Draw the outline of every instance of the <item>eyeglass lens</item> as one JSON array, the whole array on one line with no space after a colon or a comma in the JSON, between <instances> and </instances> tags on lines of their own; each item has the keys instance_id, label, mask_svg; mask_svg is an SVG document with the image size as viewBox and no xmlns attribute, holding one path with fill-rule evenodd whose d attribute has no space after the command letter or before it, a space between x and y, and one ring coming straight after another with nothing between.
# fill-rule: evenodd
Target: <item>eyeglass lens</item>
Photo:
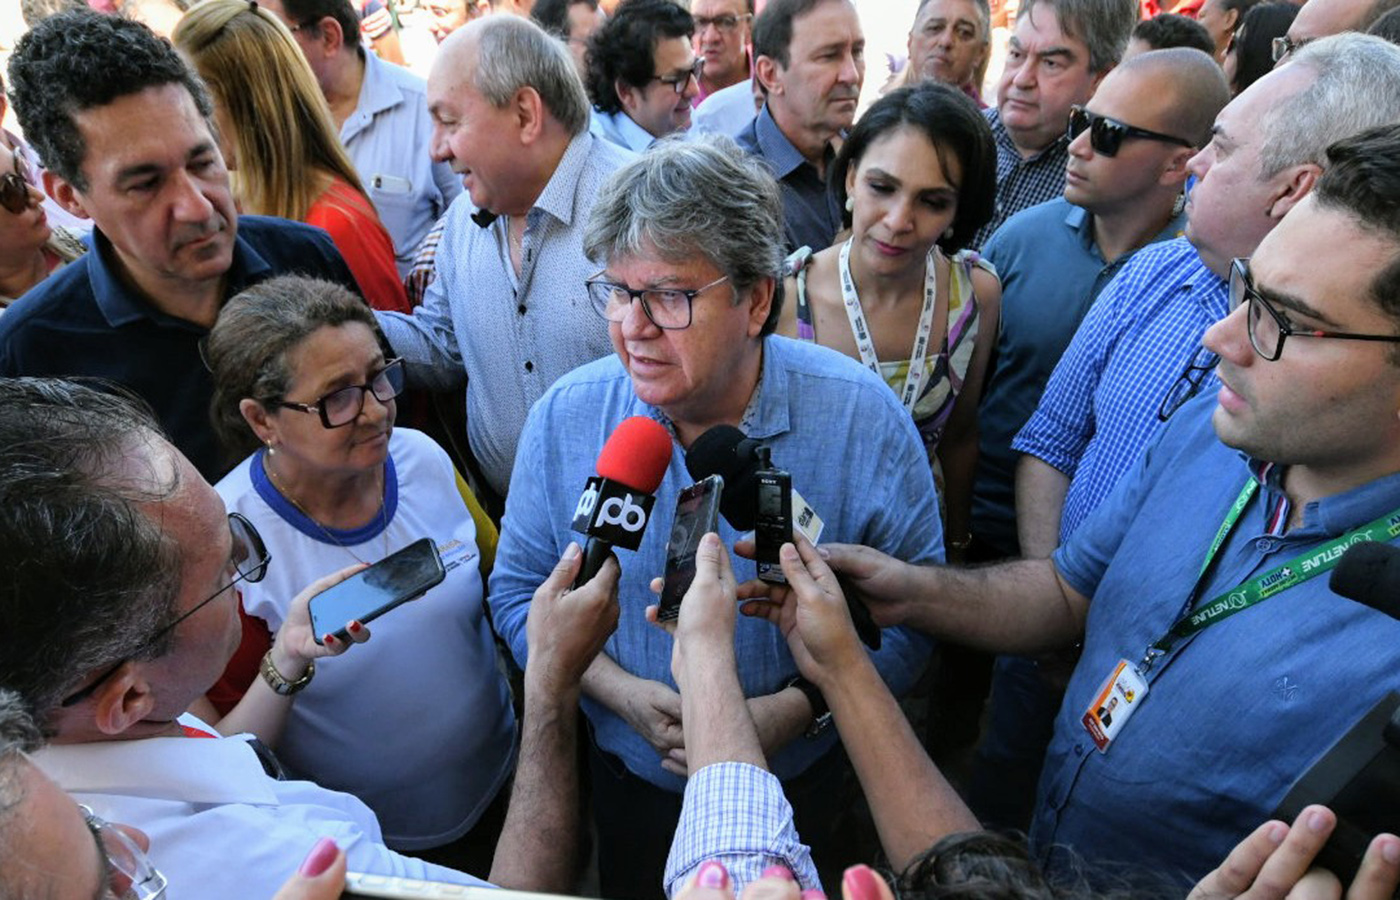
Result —
<instances>
[{"instance_id":1,"label":"eyeglass lens","mask_svg":"<svg viewBox=\"0 0 1400 900\"><path fill-rule=\"evenodd\" d=\"M588 289L595 307L606 320L620 323L626 317L634 296L640 299L645 315L657 326L664 329L682 329L690 324L691 302L686 292L671 290L648 290L632 292L623 286L604 282L589 282Z\"/></svg>"},{"instance_id":2,"label":"eyeglass lens","mask_svg":"<svg viewBox=\"0 0 1400 900\"><path fill-rule=\"evenodd\" d=\"M401 360L395 360L387 365L366 385L350 386L325 395L318 403L328 425L334 427L349 424L359 415L363 408L366 391L373 393L377 400L384 402L394 399L403 392L405 384L404 368Z\"/></svg>"},{"instance_id":3,"label":"eyeglass lens","mask_svg":"<svg viewBox=\"0 0 1400 900\"><path fill-rule=\"evenodd\" d=\"M164 896L167 885L167 879L154 865L146 854L130 835L83 808L87 824L99 841L109 864L109 891L118 900L155 900Z\"/></svg>"},{"instance_id":4,"label":"eyeglass lens","mask_svg":"<svg viewBox=\"0 0 1400 900\"><path fill-rule=\"evenodd\" d=\"M14 171L0 176L0 205L13 214L18 215L24 212L29 206L29 182L24 170L20 155L16 151L13 155Z\"/></svg>"}]
</instances>

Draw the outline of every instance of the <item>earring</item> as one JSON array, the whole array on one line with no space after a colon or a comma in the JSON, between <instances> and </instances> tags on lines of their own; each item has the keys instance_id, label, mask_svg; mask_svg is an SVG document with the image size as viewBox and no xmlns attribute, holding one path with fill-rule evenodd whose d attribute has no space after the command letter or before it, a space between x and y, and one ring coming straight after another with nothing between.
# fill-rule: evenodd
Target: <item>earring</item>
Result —
<instances>
[{"instance_id":1,"label":"earring","mask_svg":"<svg viewBox=\"0 0 1400 900\"><path fill-rule=\"evenodd\" d=\"M275 449L270 438L266 442L266 455L270 457L275 455Z\"/></svg>"},{"instance_id":2,"label":"earring","mask_svg":"<svg viewBox=\"0 0 1400 900\"><path fill-rule=\"evenodd\" d=\"M1173 206L1171 214L1173 218L1180 215L1184 209L1186 201L1186 196L1184 192L1176 196Z\"/></svg>"},{"instance_id":3,"label":"earring","mask_svg":"<svg viewBox=\"0 0 1400 900\"><path fill-rule=\"evenodd\" d=\"M848 196L845 202L845 210L848 212L853 212L855 205L853 197Z\"/></svg>"},{"instance_id":4,"label":"earring","mask_svg":"<svg viewBox=\"0 0 1400 900\"><path fill-rule=\"evenodd\" d=\"M950 226L942 233L942 239L946 241L952 239L954 233L954 229Z\"/></svg>"}]
</instances>

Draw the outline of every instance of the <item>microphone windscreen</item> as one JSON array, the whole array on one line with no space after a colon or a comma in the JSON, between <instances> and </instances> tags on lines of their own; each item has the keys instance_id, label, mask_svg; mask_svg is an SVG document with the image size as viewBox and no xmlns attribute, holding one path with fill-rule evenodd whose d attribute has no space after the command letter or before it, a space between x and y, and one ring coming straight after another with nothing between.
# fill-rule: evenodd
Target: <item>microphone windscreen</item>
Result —
<instances>
[{"instance_id":1,"label":"microphone windscreen","mask_svg":"<svg viewBox=\"0 0 1400 900\"><path fill-rule=\"evenodd\" d=\"M685 462L691 477L698 481L715 474L723 477L725 485L721 497L721 514L736 530L745 531L753 529L756 523L758 486L757 475L759 464L755 450L759 443L749 439L740 429L729 425L720 425L709 429L697 438L686 453Z\"/></svg>"},{"instance_id":2,"label":"microphone windscreen","mask_svg":"<svg viewBox=\"0 0 1400 900\"><path fill-rule=\"evenodd\" d=\"M1330 576L1329 585L1334 592L1400 620L1400 548L1379 542L1368 541L1352 545L1345 553Z\"/></svg>"},{"instance_id":3,"label":"microphone windscreen","mask_svg":"<svg viewBox=\"0 0 1400 900\"><path fill-rule=\"evenodd\" d=\"M654 494L664 478L672 456L672 440L668 431L653 419L643 416L633 416L622 421L604 444L597 461L598 476L615 481L643 494Z\"/></svg>"}]
</instances>

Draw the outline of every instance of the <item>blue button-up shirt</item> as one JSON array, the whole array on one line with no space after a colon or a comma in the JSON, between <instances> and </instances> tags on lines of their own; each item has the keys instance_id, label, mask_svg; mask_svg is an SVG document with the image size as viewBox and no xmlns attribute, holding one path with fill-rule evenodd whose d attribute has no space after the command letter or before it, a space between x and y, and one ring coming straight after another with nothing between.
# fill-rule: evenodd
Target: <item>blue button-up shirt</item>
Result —
<instances>
[{"instance_id":1,"label":"blue button-up shirt","mask_svg":"<svg viewBox=\"0 0 1400 900\"><path fill-rule=\"evenodd\" d=\"M1129 251L1108 264L1094 241L1094 219L1088 211L1059 198L1017 213L991 237L982 254L993 263L1002 282L1002 300L995 369L987 385L979 411L979 452L972 511L974 533L1008 556L1019 556L1014 499L1015 469L1020 456L1011 449L1012 440L1033 413L1050 376L1094 299L1137 251ZM1184 215L1177 215L1149 243L1180 237L1185 223Z\"/></svg>"},{"instance_id":2,"label":"blue button-up shirt","mask_svg":"<svg viewBox=\"0 0 1400 900\"><path fill-rule=\"evenodd\" d=\"M1267 819L1295 778L1388 692L1400 690L1400 622L1330 592L1325 574L1288 589L1185 640L1149 672L1150 691L1106 752L1100 754L1079 719L1120 658L1136 663L1183 611L1212 538L1252 471L1238 453L1219 442L1210 423L1214 393L1183 406L1112 494L1054 556L1055 567L1074 589L1091 599L1082 656L1067 690L1044 767L1031 839L1039 850L1063 843L1090 860L1115 860L1189 884L1216 866L1236 843ZM1197 605L1400 506L1400 475L1393 474L1305 506L1302 524L1281 536L1270 534L1267 519L1281 498L1277 468L1245 510L1202 584Z\"/></svg>"},{"instance_id":3,"label":"blue button-up shirt","mask_svg":"<svg viewBox=\"0 0 1400 900\"><path fill-rule=\"evenodd\" d=\"M340 136L368 194L393 242L400 276L407 275L415 251L428 231L463 189L461 181L447 163L433 163L430 148L433 124L427 108L425 81L408 70L383 60L372 53L364 53L365 71L356 108L341 126Z\"/></svg>"},{"instance_id":4,"label":"blue button-up shirt","mask_svg":"<svg viewBox=\"0 0 1400 900\"><path fill-rule=\"evenodd\" d=\"M90 376L110 379L131 389L149 404L172 441L210 482L218 480L237 460L227 460L208 420L213 386L199 348L209 329L164 313L127 285L114 259L115 252L100 228L92 231L92 250L34 287L0 316L0 376ZM326 231L304 224L269 217L241 216L238 220L232 263L225 276L225 298L275 275L296 274L337 282L359 295L359 287Z\"/></svg>"},{"instance_id":5,"label":"blue button-up shirt","mask_svg":"<svg viewBox=\"0 0 1400 900\"><path fill-rule=\"evenodd\" d=\"M600 268L584 255L581 242L593 204L610 175L634 156L616 145L585 133L574 137L526 219L519 276L511 262L506 216L480 228L470 217L478 211L466 193L451 206L435 259L437 276L414 314L378 313L381 325L394 350L414 366L409 370L416 383L443 390L459 386L466 372L467 438L487 480L498 494L506 494L518 439L531 406L556 379L580 365L612 353L606 323L593 309L584 284Z\"/></svg>"},{"instance_id":6,"label":"blue button-up shirt","mask_svg":"<svg viewBox=\"0 0 1400 900\"><path fill-rule=\"evenodd\" d=\"M763 161L778 181L783 204L785 238L788 254L805 246L816 252L829 247L844 224L840 209L824 178L780 130L766 104L755 118L734 137L740 147ZM835 156L829 145L826 152L828 170Z\"/></svg>"},{"instance_id":7,"label":"blue button-up shirt","mask_svg":"<svg viewBox=\"0 0 1400 900\"><path fill-rule=\"evenodd\" d=\"M792 473L793 485L824 521L823 541L863 543L910 562L933 562L942 557L942 533L930 469L912 420L883 381L854 361L828 349L771 335L764 340L764 365L756 396L740 428L771 446L773 462ZM663 413L637 399L629 376L615 355L580 368L559 381L533 409L521 440L489 590L494 623L522 668L526 660L526 617L533 592L546 579L570 541L582 539L569 529L574 510L602 446L622 419L639 414L663 420ZM608 655L631 674L676 688L670 672L672 641L668 634L644 621L644 608L656 601L649 580L663 575L670 520L680 490L693 481L685 469L684 449L677 445L665 477L655 495L654 520L636 553L621 551L620 623L605 648ZM740 617L735 633L740 680L747 697L780 691L797 671L781 633L768 622ZM587 698L583 703L599 747L620 757L632 772L664 789L680 793L685 781L661 769L659 754L616 713ZM871 657L896 695L910 688L930 649L926 639L902 629L885 629L882 649ZM814 739L799 738L769 758L771 770L783 780L795 776L833 747L838 737L833 730ZM740 582L756 576L753 562L734 558L735 573ZM730 547L740 535L721 518L718 534Z\"/></svg>"},{"instance_id":8,"label":"blue button-up shirt","mask_svg":"<svg viewBox=\"0 0 1400 900\"><path fill-rule=\"evenodd\" d=\"M1034 413L1013 442L1013 450L1037 457L1071 477L1061 520L1061 541L1066 540L1111 490L1161 428L1157 414L1164 399L1200 347L1204 332L1228 312L1228 283L1209 270L1185 237L1141 250L1118 274L1094 303L1052 375ZM1206 389L1215 382L1213 372L1202 385Z\"/></svg>"},{"instance_id":9,"label":"blue button-up shirt","mask_svg":"<svg viewBox=\"0 0 1400 900\"><path fill-rule=\"evenodd\" d=\"M635 153L642 153L658 139L639 125L623 111L605 113L595 107L591 111L589 131L596 137L605 139Z\"/></svg>"}]
</instances>

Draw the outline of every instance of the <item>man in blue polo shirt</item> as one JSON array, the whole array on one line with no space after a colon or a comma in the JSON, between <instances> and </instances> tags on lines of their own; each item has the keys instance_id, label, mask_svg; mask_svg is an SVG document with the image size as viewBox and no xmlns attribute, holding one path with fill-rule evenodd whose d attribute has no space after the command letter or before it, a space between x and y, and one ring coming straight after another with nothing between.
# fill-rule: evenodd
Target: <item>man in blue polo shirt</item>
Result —
<instances>
[{"instance_id":1,"label":"man in blue polo shirt","mask_svg":"<svg viewBox=\"0 0 1400 900\"><path fill-rule=\"evenodd\" d=\"M1186 237L1142 250L1100 295L1055 369L1036 410L1012 444L1022 455L1017 474L1017 527L1024 556L1046 556L1078 527L1132 465L1175 404L1210 379L1211 356L1200 349L1201 334L1224 314L1230 259L1250 255L1261 239L1309 191L1321 171L1327 143L1366 127L1400 120L1400 48L1369 36L1348 34L1316 41L1234 99L1217 117L1211 143L1191 160L1191 171L1199 180L1188 196Z\"/></svg>"},{"instance_id":2,"label":"man in blue polo shirt","mask_svg":"<svg viewBox=\"0 0 1400 900\"><path fill-rule=\"evenodd\" d=\"M1343 548L1361 540L1400 541L1400 318L1395 309L1400 239L1400 128L1392 124L1333 145L1318 185L1260 243L1252 258L1230 263L1229 314L1205 332L1205 346L1219 357L1219 386L1181 409L1108 498L1050 559L1027 560L973 570L908 566L863 548L827 548L834 565L868 596L877 618L1006 652L1041 652L1083 640L1083 651L1056 722L1030 836L1037 851L1060 865L1064 846L1083 858L1074 871L1092 876L1102 861L1162 875L1184 886L1202 876L1279 803L1291 783L1373 705L1400 686L1400 621L1331 593L1325 577Z\"/></svg>"},{"instance_id":3,"label":"man in blue polo shirt","mask_svg":"<svg viewBox=\"0 0 1400 900\"><path fill-rule=\"evenodd\" d=\"M973 500L974 561L1018 557L1014 489L1017 457L1010 444L1035 408L1047 379L1095 297L1140 247L1179 236L1186 223L1182 209L1187 160L1209 140L1213 119L1230 98L1220 67L1206 54L1187 48L1144 53L1113 69L1081 112L1072 113L1066 196L1018 213L997 231L984 250L1003 281L1003 312L995 368L979 411L979 456ZM1025 827L1059 692L1041 680L1034 661L1010 657L998 661L988 738L979 749L970 801L980 818L1008 827ZM956 687L954 696L968 696L966 688Z\"/></svg>"},{"instance_id":4,"label":"man in blue polo shirt","mask_svg":"<svg viewBox=\"0 0 1400 900\"><path fill-rule=\"evenodd\" d=\"M9 66L19 122L53 175L54 197L71 213L94 220L91 252L34 288L9 308L0 326L0 375L98 376L118 382L147 400L173 441L208 479L215 480L228 466L208 421L212 384L200 355L201 344L225 300L244 287L273 276L293 272L336 281L359 293L352 275L324 231L284 220L238 215L210 121L211 105L205 88L169 44L135 21L81 10L48 18L19 41Z\"/></svg>"},{"instance_id":5,"label":"man in blue polo shirt","mask_svg":"<svg viewBox=\"0 0 1400 900\"><path fill-rule=\"evenodd\" d=\"M827 171L835 156L834 141L853 124L864 75L864 35L852 0L771 0L756 20L753 28L754 74L766 96L764 107L735 138L743 149L761 159L778 180L784 207L784 239L788 252L807 246L816 252L829 246L842 226L842 215L826 183Z\"/></svg>"}]
</instances>

